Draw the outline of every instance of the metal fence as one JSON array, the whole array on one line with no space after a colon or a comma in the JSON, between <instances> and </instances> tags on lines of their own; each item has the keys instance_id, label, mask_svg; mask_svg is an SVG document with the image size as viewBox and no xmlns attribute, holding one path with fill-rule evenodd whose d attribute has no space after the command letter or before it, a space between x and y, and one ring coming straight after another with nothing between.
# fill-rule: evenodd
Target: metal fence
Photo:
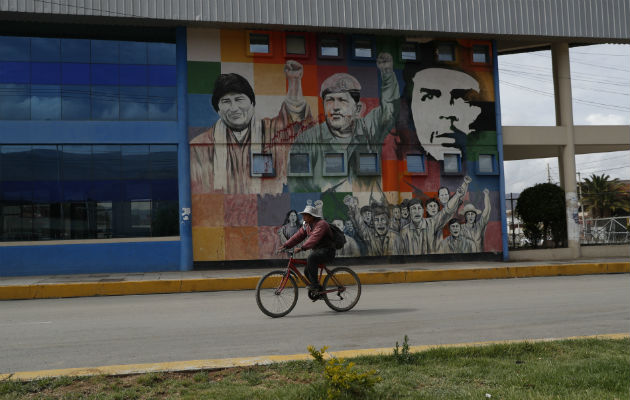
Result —
<instances>
[{"instance_id":1,"label":"metal fence","mask_svg":"<svg viewBox=\"0 0 630 400\"><path fill-rule=\"evenodd\" d=\"M589 245L596 244L619 244L630 243L630 216L619 217L595 219L585 219L581 225L580 243Z\"/></svg>"}]
</instances>

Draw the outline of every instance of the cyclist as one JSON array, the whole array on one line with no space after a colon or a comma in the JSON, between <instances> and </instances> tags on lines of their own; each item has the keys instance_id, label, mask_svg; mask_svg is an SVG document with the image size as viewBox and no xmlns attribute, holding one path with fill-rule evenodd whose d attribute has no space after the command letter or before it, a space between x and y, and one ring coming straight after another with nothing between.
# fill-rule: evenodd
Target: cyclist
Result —
<instances>
[{"instance_id":1,"label":"cyclist","mask_svg":"<svg viewBox=\"0 0 630 400\"><path fill-rule=\"evenodd\" d=\"M318 281L318 273L317 268L319 264L328 264L334 260L336 250L334 246L332 233L328 223L323 218L319 213L317 208L307 205L304 211L300 212L304 221L302 227L287 241L281 246L280 250L291 248L302 241L307 237L309 238L300 246L295 248L295 253L305 250L313 249L307 258L307 264L304 271L306 277L311 283L308 288L311 291L321 291L322 288Z\"/></svg>"}]
</instances>

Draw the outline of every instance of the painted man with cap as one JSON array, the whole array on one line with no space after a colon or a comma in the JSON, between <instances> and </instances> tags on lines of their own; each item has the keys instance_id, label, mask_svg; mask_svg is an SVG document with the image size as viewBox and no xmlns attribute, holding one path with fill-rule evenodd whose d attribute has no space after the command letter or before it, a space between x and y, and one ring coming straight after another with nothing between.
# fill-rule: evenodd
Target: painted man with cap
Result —
<instances>
[{"instance_id":1,"label":"painted man with cap","mask_svg":"<svg viewBox=\"0 0 630 400\"><path fill-rule=\"evenodd\" d=\"M456 218L452 218L448 223L450 235L445 238L441 243L442 248L441 252L445 254L467 253L474 252L475 245L469 238L461 234L461 224Z\"/></svg>"},{"instance_id":2,"label":"painted man with cap","mask_svg":"<svg viewBox=\"0 0 630 400\"><path fill-rule=\"evenodd\" d=\"M466 204L459 213L459 214L464 216L466 222L461 227L461 235L462 235L470 239L473 243L473 252L482 252L484 248L483 244L486 228L489 221L491 208L490 201L489 192L488 188L483 190L484 198L484 210L482 211L478 209L471 203ZM480 220L476 222L477 216L477 215L481 214Z\"/></svg>"},{"instance_id":3,"label":"painted man with cap","mask_svg":"<svg viewBox=\"0 0 630 400\"><path fill-rule=\"evenodd\" d=\"M309 129L298 136L291 149L292 152L307 153L311 155L312 177L289 177L290 191L309 192L319 192L332 188L338 192L352 192L354 181L362 179L366 181L373 180L373 176L360 178L357 173L359 153L380 153L384 139L394 126L399 107L399 85L393 69L393 59L389 53L380 53L376 61L381 76L380 105L371 110L365 117L361 117L364 105L360 100L362 86L356 78L346 73L337 73L327 78L321 85L321 94L325 116L325 122ZM344 154L339 170L324 174L324 158L327 153ZM347 174L344 168L347 164Z\"/></svg>"},{"instance_id":4,"label":"painted man with cap","mask_svg":"<svg viewBox=\"0 0 630 400\"><path fill-rule=\"evenodd\" d=\"M254 92L250 84L243 76L233 73L220 75L215 82L211 103L220 118L213 127L194 138L191 142L191 184L193 193L204 193L216 191L227 193L261 193L261 180L251 176L251 153L275 153L272 144L279 143L289 143L300 133L314 123L308 106L302 94L301 80L303 75L303 68L301 64L290 59L285 65L284 70L288 85L287 95L277 116L273 118L258 119L255 114L256 101ZM276 176L283 177L287 161L281 154L274 154L274 168L278 169Z\"/></svg>"},{"instance_id":5,"label":"painted man with cap","mask_svg":"<svg viewBox=\"0 0 630 400\"><path fill-rule=\"evenodd\" d=\"M296 253L305 250L312 250L307 258L307 265L304 272L306 276L311 283L309 290L317 291L321 289L318 279L318 273L317 266L320 264L325 264L329 263L334 259L336 251L333 240L332 232L328 224L315 206L306 205L304 211L300 212L304 221L302 227L286 242L281 246L280 250L291 248L306 239L300 246L295 248Z\"/></svg>"}]
</instances>

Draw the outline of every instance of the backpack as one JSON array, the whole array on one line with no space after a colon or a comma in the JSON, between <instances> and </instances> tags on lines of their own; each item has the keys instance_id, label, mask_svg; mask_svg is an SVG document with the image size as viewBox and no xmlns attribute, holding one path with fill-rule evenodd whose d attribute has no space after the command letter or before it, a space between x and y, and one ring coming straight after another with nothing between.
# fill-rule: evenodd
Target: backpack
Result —
<instances>
[{"instance_id":1,"label":"backpack","mask_svg":"<svg viewBox=\"0 0 630 400\"><path fill-rule=\"evenodd\" d=\"M335 225L331 224L329 224L332 235L332 239L333 245L335 249L341 249L345 246L346 240L345 235L341 229Z\"/></svg>"}]
</instances>

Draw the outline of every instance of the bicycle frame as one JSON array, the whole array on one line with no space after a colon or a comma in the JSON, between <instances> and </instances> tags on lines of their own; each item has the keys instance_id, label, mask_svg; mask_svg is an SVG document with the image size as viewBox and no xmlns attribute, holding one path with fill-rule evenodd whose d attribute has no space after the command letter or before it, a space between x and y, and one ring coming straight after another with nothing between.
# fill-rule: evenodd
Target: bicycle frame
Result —
<instances>
[{"instance_id":1,"label":"bicycle frame","mask_svg":"<svg viewBox=\"0 0 630 400\"><path fill-rule=\"evenodd\" d=\"M307 286L311 283L299 270L295 265L306 265L308 261L304 260L296 259L293 256L294 252L288 252L290 257L288 261L287 268L282 280L278 288L275 293L280 294L284 289L291 273L293 273ZM318 282L322 281L323 272L325 271L330 276L330 271L327 266L323 264L318 264ZM345 286L336 280L336 279L333 275L333 278L338 287L335 289L328 290L324 290L318 293L321 294L330 293L339 291L339 287L344 288L340 291L345 291Z\"/></svg>"}]
</instances>

